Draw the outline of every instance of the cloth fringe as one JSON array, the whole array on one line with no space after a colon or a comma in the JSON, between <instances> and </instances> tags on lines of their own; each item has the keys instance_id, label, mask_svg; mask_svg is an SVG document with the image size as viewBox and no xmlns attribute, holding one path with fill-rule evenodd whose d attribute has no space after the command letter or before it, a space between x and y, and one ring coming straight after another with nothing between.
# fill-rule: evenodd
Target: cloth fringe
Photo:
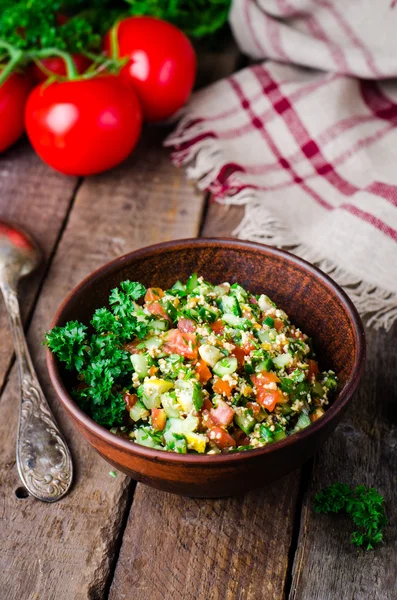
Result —
<instances>
[{"instance_id":1,"label":"cloth fringe","mask_svg":"<svg viewBox=\"0 0 397 600\"><path fill-rule=\"evenodd\" d=\"M220 176L228 160L215 138L205 137L197 140L205 130L200 122L192 124L192 119L186 117L179 124L176 130L166 141L166 146L173 146L172 161L178 166L185 165L188 178L196 180L199 189L211 192L219 203L230 205L245 205L245 215L233 234L240 239L245 239L279 247L289 251L314 264L341 286L348 295L367 324L377 329L382 328L389 331L397 319L397 294L375 286L356 277L302 242L264 207L254 189L248 187L239 173L232 173L221 181Z\"/></svg>"}]
</instances>

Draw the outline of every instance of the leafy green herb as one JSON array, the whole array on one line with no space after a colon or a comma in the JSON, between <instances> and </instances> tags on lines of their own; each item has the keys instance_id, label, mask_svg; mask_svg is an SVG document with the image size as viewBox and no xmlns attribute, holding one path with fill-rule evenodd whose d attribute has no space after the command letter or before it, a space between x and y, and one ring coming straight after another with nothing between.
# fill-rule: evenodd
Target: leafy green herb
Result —
<instances>
[{"instance_id":1,"label":"leafy green herb","mask_svg":"<svg viewBox=\"0 0 397 600\"><path fill-rule=\"evenodd\" d=\"M115 478L117 477L117 473L114 471L110 471L109 474L111 477Z\"/></svg>"},{"instance_id":2,"label":"leafy green herb","mask_svg":"<svg viewBox=\"0 0 397 600\"><path fill-rule=\"evenodd\" d=\"M87 327L76 321L69 322L63 327L56 327L45 334L45 343L68 370L77 369L81 383L73 392L75 398L82 408L91 415L94 420L105 427L122 425L125 412L122 389L128 387L133 369L130 359L130 353L124 349L124 343L135 337L144 337L147 331L146 324L138 320L131 314L134 310L134 301L145 293L145 287L135 282L125 281L120 284L120 288L112 290L109 301L113 309L104 308L96 310L91 323L96 332L88 338Z\"/></svg>"},{"instance_id":3,"label":"leafy green herb","mask_svg":"<svg viewBox=\"0 0 397 600\"><path fill-rule=\"evenodd\" d=\"M352 488L345 484L339 483L335 483L322 490L315 496L314 503L315 510L320 513L337 513L343 511L350 515L353 522L359 529L353 532L351 538L351 543L359 547L364 547L368 550L373 549L375 545L383 542L383 529L387 523L384 505L384 498L373 488L368 488L362 485Z\"/></svg>"}]
</instances>

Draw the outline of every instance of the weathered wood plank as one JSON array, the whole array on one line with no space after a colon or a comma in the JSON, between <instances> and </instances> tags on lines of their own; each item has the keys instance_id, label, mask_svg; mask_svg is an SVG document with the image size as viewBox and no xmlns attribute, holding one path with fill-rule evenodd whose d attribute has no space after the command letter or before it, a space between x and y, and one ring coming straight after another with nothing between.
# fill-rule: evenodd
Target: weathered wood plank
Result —
<instances>
[{"instance_id":1,"label":"weathered wood plank","mask_svg":"<svg viewBox=\"0 0 397 600\"><path fill-rule=\"evenodd\" d=\"M141 145L126 164L106 174L85 181L80 189L36 308L28 336L34 360L46 394L61 425L73 453L76 470L75 484L70 494L56 505L45 505L32 498L18 499L14 492L19 485L14 456L14 442L17 418L17 382L14 368L0 402L0 435L3 449L0 460L0 579L1 597L5 600L40 598L47 600L83 600L103 597L118 532L127 500L130 481L120 474L114 479L108 475L110 467L89 448L72 428L58 404L48 381L41 344L42 337L62 299L77 282L89 272L111 258L137 247L167 239L197 235L204 201L203 197L195 193L191 184L186 181L182 172L170 166L168 153L160 147L164 131L152 129L145 132Z\"/></svg>"},{"instance_id":2,"label":"weathered wood plank","mask_svg":"<svg viewBox=\"0 0 397 600\"><path fill-rule=\"evenodd\" d=\"M49 168L35 155L25 141L21 141L1 157L0 166L0 218L9 221L14 222L26 228L40 243L44 256L43 264L37 273L21 283L20 292L23 299L22 307L22 315L25 320L32 307L33 301L45 272L46 263L53 250L74 192L77 182L76 178L66 178ZM0 319L0 389L2 389L5 376L9 368L13 356L11 332L8 323L6 313L1 302Z\"/></svg>"},{"instance_id":3,"label":"weathered wood plank","mask_svg":"<svg viewBox=\"0 0 397 600\"><path fill-rule=\"evenodd\" d=\"M283 599L295 510L300 477L297 471L265 489L252 492L241 498L210 500L182 498L167 494L139 485L136 490L110 594L110 600L128 600L132 589L140 600L157 600L173 598L183 600L241 600ZM241 209L210 203L202 232L203 236L229 236L241 218Z\"/></svg>"},{"instance_id":4,"label":"weathered wood plank","mask_svg":"<svg viewBox=\"0 0 397 600\"><path fill-rule=\"evenodd\" d=\"M367 331L368 355L365 372L359 389L345 418L316 458L313 477L302 508L301 530L294 565L291 600L332 600L336 599L369 600L394 600L397 596L397 512L395 499L397 454L397 351L397 327L390 333ZM353 486L361 484L377 488L384 497L390 522L385 532L385 544L372 552L359 551L348 543L352 528L347 517L318 515L313 510L313 498L316 491L338 480Z\"/></svg>"}]
</instances>

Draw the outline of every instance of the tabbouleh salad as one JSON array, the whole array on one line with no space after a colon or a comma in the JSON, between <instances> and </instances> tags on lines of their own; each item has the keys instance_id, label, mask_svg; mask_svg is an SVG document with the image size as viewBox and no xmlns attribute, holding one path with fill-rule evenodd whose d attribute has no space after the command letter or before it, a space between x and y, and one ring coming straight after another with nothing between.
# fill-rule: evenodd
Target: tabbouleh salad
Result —
<instances>
[{"instance_id":1,"label":"tabbouleh salad","mask_svg":"<svg viewBox=\"0 0 397 600\"><path fill-rule=\"evenodd\" d=\"M311 347L310 339L289 321L288 317L266 294L254 295L237 283L212 285L194 272L186 283L177 281L171 289L148 288L137 282L125 281L112 291L109 300L109 308L96 309L91 322L94 332L90 336L86 326L74 320L63 327L56 327L46 334L46 343L67 369L77 372L77 383L72 393L80 407L97 422L115 434L147 447L180 453L214 454L259 448L280 440L305 428L324 415L331 393L338 385L333 371L320 372Z\"/></svg>"}]
</instances>

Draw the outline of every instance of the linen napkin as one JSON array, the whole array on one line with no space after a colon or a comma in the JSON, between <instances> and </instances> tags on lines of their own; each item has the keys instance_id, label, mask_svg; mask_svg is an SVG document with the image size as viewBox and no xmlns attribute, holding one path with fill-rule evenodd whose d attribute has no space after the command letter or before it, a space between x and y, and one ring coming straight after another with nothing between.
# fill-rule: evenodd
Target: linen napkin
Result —
<instances>
[{"instance_id":1,"label":"linen napkin","mask_svg":"<svg viewBox=\"0 0 397 600\"><path fill-rule=\"evenodd\" d=\"M186 166L188 176L196 180L200 188L210 191L218 202L245 205L245 215L235 233L239 237L286 248L317 265L341 285L370 324L390 328L397 317L397 80L384 78L397 77L397 1L370 0L234 0L229 21L241 50L255 59L269 59L238 72L194 94L176 130L165 143L173 148L174 164Z\"/></svg>"}]
</instances>

